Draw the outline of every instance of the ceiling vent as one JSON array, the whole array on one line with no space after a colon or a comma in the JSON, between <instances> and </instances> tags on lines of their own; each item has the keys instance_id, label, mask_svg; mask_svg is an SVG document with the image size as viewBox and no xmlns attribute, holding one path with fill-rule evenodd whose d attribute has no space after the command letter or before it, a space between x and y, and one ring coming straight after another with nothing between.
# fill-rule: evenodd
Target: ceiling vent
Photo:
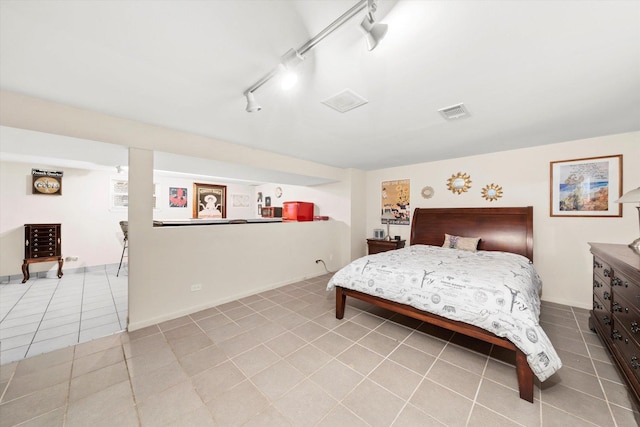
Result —
<instances>
[{"instance_id":1,"label":"ceiling vent","mask_svg":"<svg viewBox=\"0 0 640 427\"><path fill-rule=\"evenodd\" d=\"M445 119L450 120L458 119L468 117L469 113L464 105L465 104L460 103L455 105L443 108L438 110L442 115Z\"/></svg>"},{"instance_id":2,"label":"ceiling vent","mask_svg":"<svg viewBox=\"0 0 640 427\"><path fill-rule=\"evenodd\" d=\"M344 113L348 111L368 103L368 100L365 99L351 90L350 89L346 89L322 101L322 103L330 107L339 112Z\"/></svg>"}]
</instances>

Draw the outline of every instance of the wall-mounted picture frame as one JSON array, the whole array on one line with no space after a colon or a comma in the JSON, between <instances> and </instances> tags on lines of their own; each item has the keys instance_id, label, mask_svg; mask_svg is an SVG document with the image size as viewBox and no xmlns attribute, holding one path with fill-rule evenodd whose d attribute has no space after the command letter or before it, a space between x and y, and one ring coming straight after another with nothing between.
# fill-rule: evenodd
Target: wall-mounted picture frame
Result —
<instances>
[{"instance_id":1,"label":"wall-mounted picture frame","mask_svg":"<svg viewBox=\"0 0 640 427\"><path fill-rule=\"evenodd\" d=\"M614 201L622 196L622 155L607 156L576 159L550 162L550 216L555 217L622 217L622 206Z\"/></svg>"},{"instance_id":2,"label":"wall-mounted picture frame","mask_svg":"<svg viewBox=\"0 0 640 427\"><path fill-rule=\"evenodd\" d=\"M226 209L227 201L227 187L223 185L219 185L199 183L194 183L194 191L192 208L193 218L200 219L204 218L208 219L225 218L227 217Z\"/></svg>"},{"instance_id":3,"label":"wall-mounted picture frame","mask_svg":"<svg viewBox=\"0 0 640 427\"><path fill-rule=\"evenodd\" d=\"M409 225L411 213L410 202L410 179L403 179L401 180L385 181L381 183L381 208L380 215L382 216L385 211L390 211L396 219L394 220L380 220L384 224Z\"/></svg>"},{"instance_id":4,"label":"wall-mounted picture frame","mask_svg":"<svg viewBox=\"0 0 640 427\"><path fill-rule=\"evenodd\" d=\"M188 189L181 187L169 187L169 207L186 208L188 205Z\"/></svg>"},{"instance_id":5,"label":"wall-mounted picture frame","mask_svg":"<svg viewBox=\"0 0 640 427\"><path fill-rule=\"evenodd\" d=\"M53 195L62 195L62 185L63 171L52 171L36 169L32 169L32 194Z\"/></svg>"}]
</instances>

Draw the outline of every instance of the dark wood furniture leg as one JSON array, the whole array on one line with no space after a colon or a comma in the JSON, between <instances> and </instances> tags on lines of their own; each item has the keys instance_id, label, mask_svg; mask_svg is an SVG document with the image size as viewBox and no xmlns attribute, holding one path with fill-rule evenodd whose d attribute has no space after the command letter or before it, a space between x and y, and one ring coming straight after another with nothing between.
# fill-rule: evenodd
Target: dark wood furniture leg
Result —
<instances>
[{"instance_id":1,"label":"dark wood furniture leg","mask_svg":"<svg viewBox=\"0 0 640 427\"><path fill-rule=\"evenodd\" d=\"M533 395L534 387L533 372L528 364L526 356L520 349L516 349L516 366L518 381L520 398L533 403Z\"/></svg>"},{"instance_id":2,"label":"dark wood furniture leg","mask_svg":"<svg viewBox=\"0 0 640 427\"><path fill-rule=\"evenodd\" d=\"M28 264L26 259L25 258L22 265L23 279L22 283L24 284L30 278L29 269L29 264Z\"/></svg>"},{"instance_id":3,"label":"dark wood furniture leg","mask_svg":"<svg viewBox=\"0 0 640 427\"><path fill-rule=\"evenodd\" d=\"M60 278L63 276L62 270L63 264L64 261L62 257L59 257L57 263L58 261L58 270L57 277Z\"/></svg>"},{"instance_id":4,"label":"dark wood furniture leg","mask_svg":"<svg viewBox=\"0 0 640 427\"><path fill-rule=\"evenodd\" d=\"M339 319L343 319L345 310L346 300L346 294L344 294L343 289L339 287L336 287L336 318Z\"/></svg>"}]
</instances>

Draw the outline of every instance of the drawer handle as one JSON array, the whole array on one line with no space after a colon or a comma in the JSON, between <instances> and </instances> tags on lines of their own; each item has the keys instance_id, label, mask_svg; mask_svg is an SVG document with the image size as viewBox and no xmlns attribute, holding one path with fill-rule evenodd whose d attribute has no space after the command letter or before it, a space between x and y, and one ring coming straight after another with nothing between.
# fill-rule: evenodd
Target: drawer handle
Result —
<instances>
[{"instance_id":1,"label":"drawer handle","mask_svg":"<svg viewBox=\"0 0 640 427\"><path fill-rule=\"evenodd\" d=\"M603 298L606 300L610 300L611 298L611 297L610 293L605 291L603 294Z\"/></svg>"},{"instance_id":2,"label":"drawer handle","mask_svg":"<svg viewBox=\"0 0 640 427\"><path fill-rule=\"evenodd\" d=\"M638 363L638 359L637 356L633 356L630 360L631 364L631 366L633 369L637 369L640 368L640 363Z\"/></svg>"},{"instance_id":3,"label":"drawer handle","mask_svg":"<svg viewBox=\"0 0 640 427\"><path fill-rule=\"evenodd\" d=\"M609 317L608 316L604 316L603 319L603 323L606 325L610 325L611 323L611 321Z\"/></svg>"},{"instance_id":4,"label":"drawer handle","mask_svg":"<svg viewBox=\"0 0 640 427\"><path fill-rule=\"evenodd\" d=\"M593 308L596 309L601 309L603 308L598 302L594 301L593 304Z\"/></svg>"},{"instance_id":5,"label":"drawer handle","mask_svg":"<svg viewBox=\"0 0 640 427\"><path fill-rule=\"evenodd\" d=\"M593 281L593 286L594 288L598 288L603 286L603 284L602 284L596 280Z\"/></svg>"},{"instance_id":6,"label":"drawer handle","mask_svg":"<svg viewBox=\"0 0 640 427\"><path fill-rule=\"evenodd\" d=\"M624 311L625 313L629 313L629 308L625 306L624 310L618 302L615 302L612 306L612 310L615 312L620 312Z\"/></svg>"},{"instance_id":7,"label":"drawer handle","mask_svg":"<svg viewBox=\"0 0 640 427\"><path fill-rule=\"evenodd\" d=\"M603 266L602 264L595 260L594 261L593 265L595 269L596 268L602 268Z\"/></svg>"},{"instance_id":8,"label":"drawer handle","mask_svg":"<svg viewBox=\"0 0 640 427\"><path fill-rule=\"evenodd\" d=\"M637 334L639 331L640 333L640 327L638 327L638 323L637 321L633 321L632 323L631 321L631 332L635 334Z\"/></svg>"},{"instance_id":9,"label":"drawer handle","mask_svg":"<svg viewBox=\"0 0 640 427\"><path fill-rule=\"evenodd\" d=\"M610 277L611 275L611 273L609 269L604 269L603 273L604 275L604 277Z\"/></svg>"},{"instance_id":10,"label":"drawer handle","mask_svg":"<svg viewBox=\"0 0 640 427\"><path fill-rule=\"evenodd\" d=\"M622 340L622 336L619 332L618 330L614 329L611 335L611 338L615 340L615 339Z\"/></svg>"},{"instance_id":11,"label":"drawer handle","mask_svg":"<svg viewBox=\"0 0 640 427\"><path fill-rule=\"evenodd\" d=\"M618 277L614 277L612 280L612 286L623 286L627 289L629 285L627 281L624 281Z\"/></svg>"}]
</instances>

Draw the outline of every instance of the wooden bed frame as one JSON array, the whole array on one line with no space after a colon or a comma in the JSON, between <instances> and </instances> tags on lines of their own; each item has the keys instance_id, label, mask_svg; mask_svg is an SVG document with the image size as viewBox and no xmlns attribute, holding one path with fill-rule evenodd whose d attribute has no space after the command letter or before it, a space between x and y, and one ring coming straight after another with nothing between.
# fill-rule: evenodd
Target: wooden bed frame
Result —
<instances>
[{"instance_id":1,"label":"wooden bed frame","mask_svg":"<svg viewBox=\"0 0 640 427\"><path fill-rule=\"evenodd\" d=\"M522 255L533 261L533 207L516 207L512 208L453 208L415 209L412 221L410 244L423 244L437 246L442 246L445 233L465 237L481 237L478 250L503 251ZM533 373L526 359L526 355L507 339L499 337L490 332L469 324L449 319L417 309L411 306L394 302L360 292L336 286L336 318L343 319L347 296L355 298L392 311L401 314L514 351L516 355L516 367L520 398L533 403Z\"/></svg>"}]
</instances>

